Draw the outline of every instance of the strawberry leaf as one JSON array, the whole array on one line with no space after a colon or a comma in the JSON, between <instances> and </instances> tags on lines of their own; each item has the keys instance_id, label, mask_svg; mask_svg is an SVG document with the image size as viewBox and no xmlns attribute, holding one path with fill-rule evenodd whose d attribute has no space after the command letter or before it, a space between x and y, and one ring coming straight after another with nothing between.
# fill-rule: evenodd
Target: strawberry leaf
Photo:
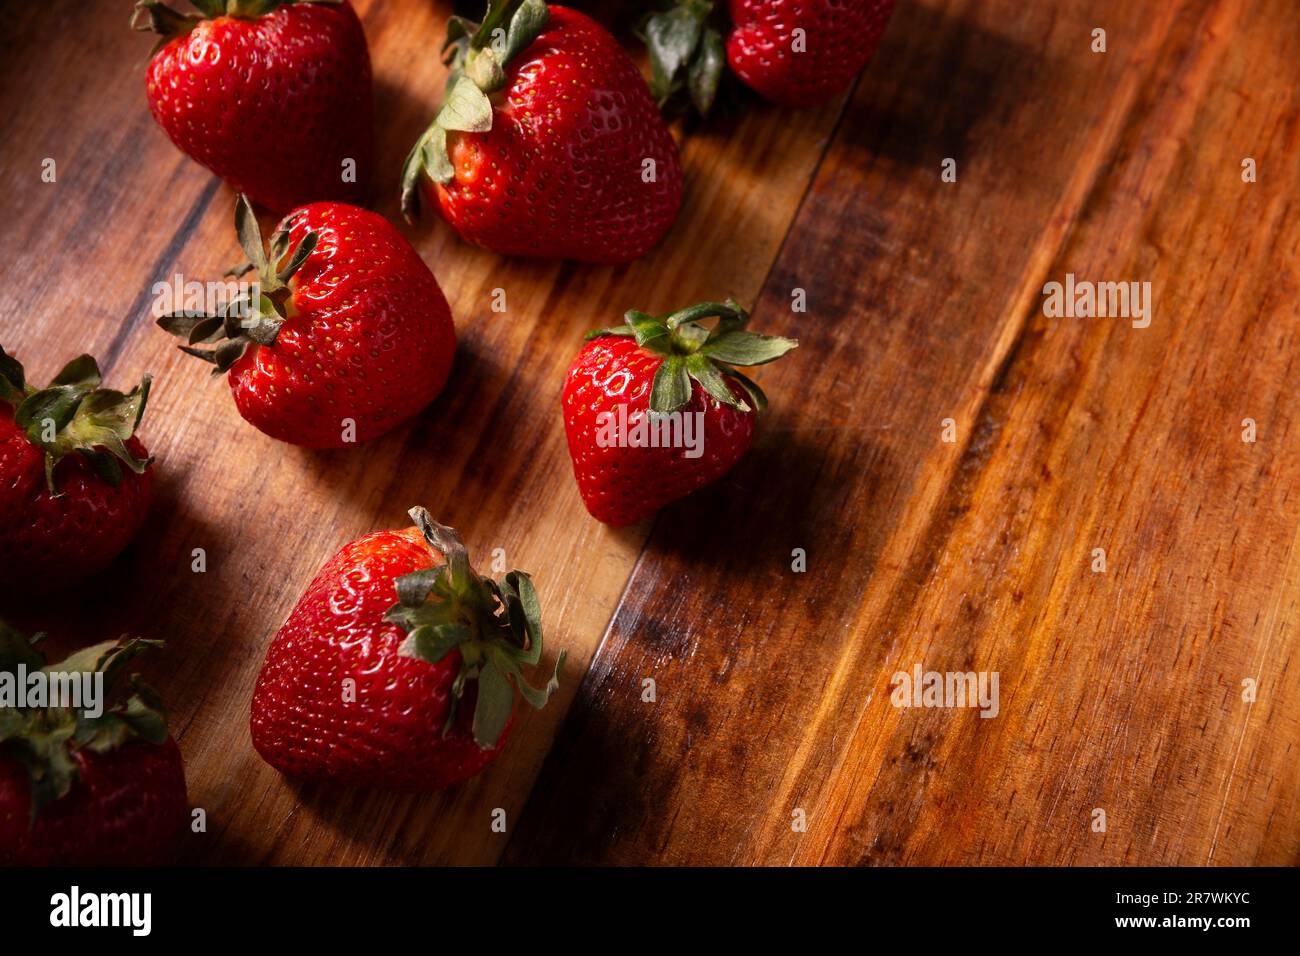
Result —
<instances>
[{"instance_id":1,"label":"strawberry leaf","mask_svg":"<svg viewBox=\"0 0 1300 956\"><path fill-rule=\"evenodd\" d=\"M14 407L21 403L26 394L26 385L24 368L18 360L7 353L0 346L0 401L4 401Z\"/></svg>"},{"instance_id":2,"label":"strawberry leaf","mask_svg":"<svg viewBox=\"0 0 1300 956\"><path fill-rule=\"evenodd\" d=\"M661 107L685 88L688 92L691 102L702 115L707 114L713 105L725 63L725 54L721 32L712 22L722 22L711 0L677 0L674 6L646 17L639 32L646 44L651 68L650 90Z\"/></svg>"},{"instance_id":3,"label":"strawberry leaf","mask_svg":"<svg viewBox=\"0 0 1300 956\"><path fill-rule=\"evenodd\" d=\"M468 76L462 76L455 81L437 117L436 123L445 130L469 132L486 132L492 128L493 107L486 93Z\"/></svg>"},{"instance_id":4,"label":"strawberry leaf","mask_svg":"<svg viewBox=\"0 0 1300 956\"><path fill-rule=\"evenodd\" d=\"M746 392L754 408L760 413L766 410L768 402L765 394L758 385L738 370L724 367L723 373L736 380Z\"/></svg>"},{"instance_id":5,"label":"strawberry leaf","mask_svg":"<svg viewBox=\"0 0 1300 956\"><path fill-rule=\"evenodd\" d=\"M662 320L635 310L629 310L625 315L625 322L635 336L638 345L667 353L670 342L670 329Z\"/></svg>"},{"instance_id":6,"label":"strawberry leaf","mask_svg":"<svg viewBox=\"0 0 1300 956\"><path fill-rule=\"evenodd\" d=\"M490 48L481 51L475 56L469 60L464 72L463 79L468 79L480 92L488 90L494 91L505 85L505 72L494 50Z\"/></svg>"},{"instance_id":7,"label":"strawberry leaf","mask_svg":"<svg viewBox=\"0 0 1300 956\"><path fill-rule=\"evenodd\" d=\"M679 78L690 62L700 42L704 19L710 11L712 4L703 2L687 2L650 17L644 27L644 37L649 51L652 73L651 92L661 103L680 85Z\"/></svg>"},{"instance_id":8,"label":"strawberry leaf","mask_svg":"<svg viewBox=\"0 0 1300 956\"><path fill-rule=\"evenodd\" d=\"M686 367L690 377L699 383L709 395L721 403L736 407L743 411L750 411L749 405L738 401L718 369L705 355L698 352L686 357Z\"/></svg>"},{"instance_id":9,"label":"strawberry leaf","mask_svg":"<svg viewBox=\"0 0 1300 956\"><path fill-rule=\"evenodd\" d=\"M705 30L698 48L690 64L687 79L687 85L692 104L701 115L707 115L711 110L716 97L725 61L725 51L721 33L716 29L710 27Z\"/></svg>"},{"instance_id":10,"label":"strawberry leaf","mask_svg":"<svg viewBox=\"0 0 1300 956\"><path fill-rule=\"evenodd\" d=\"M155 53L173 39L186 35L196 27L204 18L203 16L187 16L179 13L157 0L138 0L132 12L130 23L131 28L140 32L154 32L161 36L151 53ZM203 0L194 5L203 11Z\"/></svg>"},{"instance_id":11,"label":"strawberry leaf","mask_svg":"<svg viewBox=\"0 0 1300 956\"><path fill-rule=\"evenodd\" d=\"M301 267L317 246L319 238L318 233L310 232L294 250L289 263L275 275L281 284L287 282Z\"/></svg>"},{"instance_id":12,"label":"strawberry leaf","mask_svg":"<svg viewBox=\"0 0 1300 956\"><path fill-rule=\"evenodd\" d=\"M504 48L498 55L502 64L507 64L533 42L542 31L549 17L548 5L542 0L524 0L518 7L511 18Z\"/></svg>"},{"instance_id":13,"label":"strawberry leaf","mask_svg":"<svg viewBox=\"0 0 1300 956\"><path fill-rule=\"evenodd\" d=\"M246 195L241 193L237 199L235 223L239 243L248 260L261 273L265 273L269 268L258 223L250 201Z\"/></svg>"},{"instance_id":14,"label":"strawberry leaf","mask_svg":"<svg viewBox=\"0 0 1300 956\"><path fill-rule=\"evenodd\" d=\"M562 668L567 655L566 650L561 650L556 659L552 675L547 684L541 689L533 688L523 677L517 665L509 671L515 680L515 686L528 704L536 709L541 709L559 688L558 676Z\"/></svg>"},{"instance_id":15,"label":"strawberry leaf","mask_svg":"<svg viewBox=\"0 0 1300 956\"><path fill-rule=\"evenodd\" d=\"M496 663L490 661L479 671L477 694L473 724L474 739L481 749L490 749L498 743L513 709L514 691L506 675Z\"/></svg>"},{"instance_id":16,"label":"strawberry leaf","mask_svg":"<svg viewBox=\"0 0 1300 956\"><path fill-rule=\"evenodd\" d=\"M399 656L416 658L435 665L454 649L472 638L474 633L463 624L450 623L437 625L421 625L409 633L400 646Z\"/></svg>"},{"instance_id":17,"label":"strawberry leaf","mask_svg":"<svg viewBox=\"0 0 1300 956\"><path fill-rule=\"evenodd\" d=\"M737 329L710 340L698 351L713 360L732 365L751 366L765 364L779 358L797 346L797 341L783 337L763 335Z\"/></svg>"},{"instance_id":18,"label":"strawberry leaf","mask_svg":"<svg viewBox=\"0 0 1300 956\"><path fill-rule=\"evenodd\" d=\"M523 623L528 640L527 647L518 659L523 663L533 665L539 662L543 643L540 604L529 575L520 571L511 571L506 575L503 584L511 588L516 596L523 618Z\"/></svg>"},{"instance_id":19,"label":"strawberry leaf","mask_svg":"<svg viewBox=\"0 0 1300 956\"><path fill-rule=\"evenodd\" d=\"M396 585L400 605L408 608L421 606L428 599L438 575L438 570L431 568L419 570L397 578Z\"/></svg>"},{"instance_id":20,"label":"strawberry leaf","mask_svg":"<svg viewBox=\"0 0 1300 956\"><path fill-rule=\"evenodd\" d=\"M681 408L690 401L691 393L690 377L687 372L684 358L677 355L670 355L661 364L654 377L649 403L651 411L661 413L668 413Z\"/></svg>"}]
</instances>

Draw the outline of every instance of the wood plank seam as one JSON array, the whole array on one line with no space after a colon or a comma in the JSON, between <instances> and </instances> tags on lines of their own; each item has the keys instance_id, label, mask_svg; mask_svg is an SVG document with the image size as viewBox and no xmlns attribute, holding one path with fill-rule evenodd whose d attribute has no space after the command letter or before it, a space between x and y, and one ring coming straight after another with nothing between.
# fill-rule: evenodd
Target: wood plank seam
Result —
<instances>
[{"instance_id":1,"label":"wood plank seam","mask_svg":"<svg viewBox=\"0 0 1300 956\"><path fill-rule=\"evenodd\" d=\"M210 181L185 215L169 241L154 260L140 290L100 361L106 377L111 373L115 361L137 330L143 330L146 335L155 335L149 307L154 297L152 287L155 281L167 281L159 278L164 269L172 268L208 209L222 184L212 176Z\"/></svg>"}]
</instances>

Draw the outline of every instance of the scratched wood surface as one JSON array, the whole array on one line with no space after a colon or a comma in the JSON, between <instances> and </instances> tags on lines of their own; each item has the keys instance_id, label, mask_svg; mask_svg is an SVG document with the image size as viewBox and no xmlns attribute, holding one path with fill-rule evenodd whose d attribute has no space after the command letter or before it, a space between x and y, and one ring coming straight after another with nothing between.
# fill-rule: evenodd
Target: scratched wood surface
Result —
<instances>
[{"instance_id":1,"label":"scratched wood surface","mask_svg":"<svg viewBox=\"0 0 1300 956\"><path fill-rule=\"evenodd\" d=\"M689 186L682 216L665 246L619 269L505 260L463 244L441 224L405 230L440 279L456 315L461 347L447 392L417 421L360 450L313 454L275 443L241 422L223 383L209 381L150 322L151 285L174 274L212 278L236 258L230 192L177 153L150 121L142 92L149 41L126 30L127 3L60 1L4 4L0 23L0 339L39 378L80 350L97 354L112 384L156 376L143 436L159 461L160 490L144 533L93 594L6 613L64 645L130 631L169 641L147 673L168 697L194 803L209 821L186 849L194 862L313 864L549 862L803 864L1300 863L1300 667L1295 659L1300 578L1300 458L1294 452L1300 156L1300 29L1289 0L1141 2L903 0L874 62L843 101L799 115L755 105L741 116L680 129ZM399 523L417 502L460 529L477 557L498 548L539 582L551 650L569 648L560 693L542 713L520 713L505 756L481 778L448 793L419 797L290 785L258 759L247 737L247 706L265 645L315 570L346 540ZM580 334L635 306L653 311L728 294L756 304L756 326L799 337L801 349L760 376L773 401L751 455L721 483L636 528L612 531L588 518L573 486L557 399ZM380 172L375 207L396 220L397 167L437 103L445 71L432 51L450 3L358 0L377 76ZM1041 287L1069 273L1091 281L1150 281L1153 320L1043 317ZM893 707L890 678L919 664L933 671L997 671L1000 712ZM490 311L492 289L506 289L508 313ZM194 547L208 552L206 574L189 570ZM57 183L40 181L44 158L57 160ZM940 181L943 159L956 159L957 182ZM1242 182L1243 158L1256 160L1258 182ZM493 809L506 810L507 833L491 831ZM1107 52L1091 52L1095 27L1106 29ZM791 311L793 290L805 290L807 312Z\"/></svg>"}]
</instances>

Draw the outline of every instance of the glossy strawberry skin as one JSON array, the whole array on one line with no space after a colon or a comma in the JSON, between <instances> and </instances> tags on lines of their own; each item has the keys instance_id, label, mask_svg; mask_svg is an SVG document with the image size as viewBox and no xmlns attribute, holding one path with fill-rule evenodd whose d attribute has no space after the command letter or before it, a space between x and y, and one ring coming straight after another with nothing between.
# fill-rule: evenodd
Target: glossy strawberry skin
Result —
<instances>
[{"instance_id":1,"label":"glossy strawberry skin","mask_svg":"<svg viewBox=\"0 0 1300 956\"><path fill-rule=\"evenodd\" d=\"M12 407L0 402L0 549L0 595L41 595L72 585L104 569L128 544L145 520L152 494L153 466L138 475L124 467L120 483L115 487L104 481L78 453L69 454L58 462L54 474L59 497L50 495L44 471L44 451L31 443L14 422ZM147 458L147 450L134 436L125 444L137 458Z\"/></svg>"},{"instance_id":2,"label":"glossy strawberry skin","mask_svg":"<svg viewBox=\"0 0 1300 956\"><path fill-rule=\"evenodd\" d=\"M675 222L681 202L683 179L677 146L635 65L608 32L582 13L551 4L548 22L536 40L508 63L504 104L495 109L492 129L485 133L450 133L448 147L456 178L445 186L425 181L443 216L464 239L504 255L570 259L598 263L622 263L641 257L659 242ZM655 160L655 182L643 182L643 161Z\"/></svg>"},{"instance_id":3,"label":"glossy strawberry skin","mask_svg":"<svg viewBox=\"0 0 1300 956\"><path fill-rule=\"evenodd\" d=\"M374 151L373 95L370 60L362 27L350 3L291 3L255 19L218 18L201 22L187 35L170 40L152 57L147 70L147 96L152 115L178 148L241 192L277 214L306 203L330 199L360 203L366 199ZM343 182L344 159L356 161L356 183Z\"/></svg>"},{"instance_id":4,"label":"glossy strawberry skin","mask_svg":"<svg viewBox=\"0 0 1300 956\"><path fill-rule=\"evenodd\" d=\"M173 862L188 816L187 792L181 756L175 741L170 738L160 746L137 740L105 754L77 750L73 757L79 768L79 777L68 794L43 807L30 828L30 779L24 766L0 746L0 865L152 866Z\"/></svg>"},{"instance_id":5,"label":"glossy strawberry skin","mask_svg":"<svg viewBox=\"0 0 1300 956\"><path fill-rule=\"evenodd\" d=\"M292 249L311 231L318 233L319 243L295 277L292 305L297 314L286 320L273 346L252 347L229 371L228 380L240 414L260 430L277 439L310 448L346 447L344 420L355 422L355 441L369 441L419 412L437 397L447 381L455 350L455 332L449 306L435 278L407 240L383 216L342 203L317 203L303 208L289 235Z\"/></svg>"},{"instance_id":6,"label":"glossy strawberry skin","mask_svg":"<svg viewBox=\"0 0 1300 956\"><path fill-rule=\"evenodd\" d=\"M895 0L730 0L731 19L735 27L726 44L729 67L750 87L773 103L792 108L820 106L845 90L874 53L894 8ZM804 29L807 46L799 53L793 50L794 29Z\"/></svg>"},{"instance_id":7,"label":"glossy strawberry skin","mask_svg":"<svg viewBox=\"0 0 1300 956\"><path fill-rule=\"evenodd\" d=\"M754 415L720 403L692 381L692 398L682 413L704 413L703 455L689 459L684 448L601 447L598 441L603 413L618 414L618 406L626 403L629 427L648 412L653 379L664 357L641 347L630 337L602 336L588 343L568 371L562 395L567 440L578 486L588 511L601 522L618 526L634 523L723 476L744 454L752 443ZM739 386L730 381L731 391L743 400L747 397Z\"/></svg>"},{"instance_id":8,"label":"glossy strawberry skin","mask_svg":"<svg viewBox=\"0 0 1300 956\"><path fill-rule=\"evenodd\" d=\"M382 618L397 600L395 581L399 577L431 566L436 557L415 528L371 533L345 546L321 569L271 643L257 681L251 709L252 742L261 756L283 774L300 779L404 791L440 790L476 775L496 758L508 734L509 723L494 749L480 749L473 739L474 682L467 684L453 727L443 736L452 698L452 685L460 666L460 653L454 650L435 665L397 654L406 634ZM355 681L354 699L345 703L345 678Z\"/></svg>"}]
</instances>

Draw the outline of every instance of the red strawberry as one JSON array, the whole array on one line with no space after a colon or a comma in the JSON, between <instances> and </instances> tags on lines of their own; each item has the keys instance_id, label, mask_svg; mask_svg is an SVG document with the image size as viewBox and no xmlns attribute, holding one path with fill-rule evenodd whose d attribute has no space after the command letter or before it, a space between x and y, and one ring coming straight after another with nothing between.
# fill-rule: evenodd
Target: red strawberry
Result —
<instances>
[{"instance_id":1,"label":"red strawberry","mask_svg":"<svg viewBox=\"0 0 1300 956\"><path fill-rule=\"evenodd\" d=\"M703 303L660 318L629 310L625 326L592 333L567 375L562 395L567 439L578 486L590 514L611 525L629 525L721 477L742 457L751 444L755 410L764 408L767 400L757 385L729 365L759 365L776 359L798 345L794 340L745 332L748 314L730 299L725 304ZM700 323L713 315L720 320L711 332Z\"/></svg>"},{"instance_id":2,"label":"red strawberry","mask_svg":"<svg viewBox=\"0 0 1300 956\"><path fill-rule=\"evenodd\" d=\"M894 8L896 0L729 0L730 27L715 13L713 0L678 0L675 6L648 19L644 30L652 61L652 90L661 101L685 86L699 111L707 114L715 95L722 66L724 42L726 59L732 71L749 87L776 104L792 108L816 107L841 94L873 55Z\"/></svg>"},{"instance_id":3,"label":"red strawberry","mask_svg":"<svg viewBox=\"0 0 1300 956\"><path fill-rule=\"evenodd\" d=\"M34 702L33 674L45 667L43 656L15 631L0 623L0 865L40 866L57 865L106 866L164 864L174 856L188 816L186 786L180 752L167 730L165 713L155 694L132 675L133 694L127 701L109 706L114 683L129 660L160 642L135 639L96 644L47 669L61 681L48 681L41 692L51 696L57 687L95 688L96 677L84 682L78 675L103 675L93 697L71 698L83 707L53 706L49 697ZM20 685L27 701L19 701Z\"/></svg>"},{"instance_id":4,"label":"red strawberry","mask_svg":"<svg viewBox=\"0 0 1300 956\"><path fill-rule=\"evenodd\" d=\"M681 200L682 176L677 147L635 66L608 32L580 12L535 0L491 0L482 26L454 17L447 30L452 74L442 110L408 157L403 180L403 209L409 220L417 214L421 188L462 238L502 254L616 263L637 259L658 243L675 222Z\"/></svg>"},{"instance_id":5,"label":"red strawberry","mask_svg":"<svg viewBox=\"0 0 1300 956\"><path fill-rule=\"evenodd\" d=\"M362 202L366 197L374 147L372 78L365 36L352 6L339 0L191 0L200 16L184 16L156 0L138 0L133 26L163 35L147 69L147 99L154 118L180 150L257 202L280 214L308 202L331 199Z\"/></svg>"},{"instance_id":6,"label":"red strawberry","mask_svg":"<svg viewBox=\"0 0 1300 956\"><path fill-rule=\"evenodd\" d=\"M730 0L731 15L735 28L727 40L727 59L733 71L749 86L773 103L794 108L821 105L845 90L859 70L871 59L894 8L894 0ZM802 40L794 33L802 29Z\"/></svg>"},{"instance_id":7,"label":"red strawberry","mask_svg":"<svg viewBox=\"0 0 1300 956\"><path fill-rule=\"evenodd\" d=\"M557 687L564 651L556 660L555 673L544 690L532 689L523 678L521 666L537 664L542 654L540 608L529 576L514 570L498 581L482 578L470 567L467 551L454 530L433 522L423 508L409 512L419 528L371 533L347 545L322 568L271 643L254 692L250 722L254 746L268 763L291 777L401 790L426 790L447 787L476 775L497 757L511 722L515 687L531 706L541 708Z\"/></svg>"},{"instance_id":8,"label":"red strawberry","mask_svg":"<svg viewBox=\"0 0 1300 956\"><path fill-rule=\"evenodd\" d=\"M334 448L372 439L418 413L438 396L447 381L455 349L455 332L448 304L435 278L407 240L383 216L339 203L314 203L290 214L272 237L269 255L264 251L255 216L246 198L241 196L236 213L236 228L250 264L235 271L240 275L257 270L260 292L241 296L214 315L185 312L159 318L159 326L189 341L181 350L215 364L215 375L225 370L240 415L269 436L306 448ZM193 348L197 344L215 345L212 349Z\"/></svg>"},{"instance_id":9,"label":"red strawberry","mask_svg":"<svg viewBox=\"0 0 1300 956\"><path fill-rule=\"evenodd\" d=\"M66 591L71 586L104 568L124 549L144 521L151 496L153 477L148 452L134 434L144 410L150 386L150 376L128 394L102 388L96 360L85 354L67 364L47 388L38 390L27 384L23 366L0 347L0 542L0 592L13 595Z\"/></svg>"}]
</instances>

